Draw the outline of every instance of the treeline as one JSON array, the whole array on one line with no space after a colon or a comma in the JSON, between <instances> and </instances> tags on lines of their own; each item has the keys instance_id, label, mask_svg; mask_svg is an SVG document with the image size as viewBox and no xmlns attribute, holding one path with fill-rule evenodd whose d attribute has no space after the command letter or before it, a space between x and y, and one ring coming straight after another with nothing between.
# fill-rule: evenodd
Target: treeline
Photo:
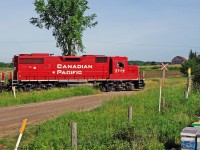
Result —
<instances>
[{"instance_id":1,"label":"treeline","mask_svg":"<svg viewBox=\"0 0 200 150\"><path fill-rule=\"evenodd\" d=\"M189 69L187 68L191 68L192 72L192 76L193 86L196 91L200 92L200 54L196 52L194 52L191 50L189 54L189 59L183 63L181 68L180 70L183 74L187 75L188 74L187 70Z\"/></svg>"},{"instance_id":2,"label":"treeline","mask_svg":"<svg viewBox=\"0 0 200 150\"><path fill-rule=\"evenodd\" d=\"M8 63L0 62L0 67L3 68L9 68L13 67L13 63Z\"/></svg>"},{"instance_id":3,"label":"treeline","mask_svg":"<svg viewBox=\"0 0 200 150\"><path fill-rule=\"evenodd\" d=\"M156 65L160 65L161 63L161 62L149 61L145 61L147 62L143 61L133 60L127 62L131 65L145 66L146 66L153 65L151 66ZM165 63L171 64L171 62L162 62L162 63L167 64Z\"/></svg>"}]
</instances>

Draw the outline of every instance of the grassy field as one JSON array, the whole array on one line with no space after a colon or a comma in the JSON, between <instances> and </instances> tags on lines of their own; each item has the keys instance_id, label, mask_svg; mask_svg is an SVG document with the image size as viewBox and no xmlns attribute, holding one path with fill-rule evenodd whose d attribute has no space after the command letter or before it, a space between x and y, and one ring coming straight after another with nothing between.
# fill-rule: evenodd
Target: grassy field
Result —
<instances>
[{"instance_id":1,"label":"grassy field","mask_svg":"<svg viewBox=\"0 0 200 150\"><path fill-rule=\"evenodd\" d=\"M71 131L71 123L75 121L78 125L78 149L92 149L96 150L109 149L160 149L180 148L180 133L183 128L191 125L192 122L196 121L196 116L200 115L200 106L197 105L200 101L200 96L195 94L190 94L188 100L185 99L183 94L185 89L186 82L186 78L183 78L176 66L170 70L166 72L166 83L162 93L166 101L166 106L159 115L158 110L159 86L159 78L161 77L162 73L157 66L152 67L146 66L141 69L146 71L146 89L133 96L123 96L106 103L101 107L89 112L69 113L57 118L37 126L34 126L23 135L22 143L20 145L20 149L44 150L55 149L71 149L70 139ZM74 96L94 94L99 92L89 87L85 88L81 87L75 87L67 89L54 89L46 91L38 91L17 93L17 97L15 100L10 92L0 93L1 98L0 103L0 107L14 105L39 102ZM17 135L12 138L8 138L0 139L0 148L9 149L14 149L15 144L17 139ZM128 124L127 117L127 110L129 106L133 106L133 121Z\"/></svg>"},{"instance_id":2,"label":"grassy field","mask_svg":"<svg viewBox=\"0 0 200 150\"><path fill-rule=\"evenodd\" d=\"M71 97L75 96L88 95L99 93L99 91L94 89L92 86L83 85L85 86L81 86L66 88L56 88L48 90L37 91L27 92L16 92L16 98L14 98L12 92L6 92L0 93L0 107L23 104L34 103L46 101L49 101L64 98Z\"/></svg>"},{"instance_id":3,"label":"grassy field","mask_svg":"<svg viewBox=\"0 0 200 150\"><path fill-rule=\"evenodd\" d=\"M12 72L13 70L13 68L4 68L0 67L0 73L2 72L6 73L4 72Z\"/></svg>"},{"instance_id":4,"label":"grassy field","mask_svg":"<svg viewBox=\"0 0 200 150\"><path fill-rule=\"evenodd\" d=\"M81 112L67 113L56 119L51 120L37 126L34 126L23 135L22 143L20 145L20 149L43 150L56 149L71 149L70 139L71 131L71 122L77 122L78 130L78 149L83 150L89 149L94 150L112 150L145 149L154 150L176 148L176 149L180 148L180 133L185 126L190 126L192 122L196 121L196 117L200 114L200 95L194 94L189 94L189 99L185 99L183 94L185 89L186 79L184 78L169 78L165 80L165 86L163 89L163 97L165 98L166 104L161 113L158 112L159 86L159 79L155 78L147 79L146 89L138 92L136 95L130 96L122 96L107 102L101 107L89 112ZM7 139L0 139L1 146L4 145L4 148L13 149L17 138L17 136ZM129 106L133 106L133 118L132 122L128 123L127 118L127 110Z\"/></svg>"},{"instance_id":5,"label":"grassy field","mask_svg":"<svg viewBox=\"0 0 200 150\"><path fill-rule=\"evenodd\" d=\"M162 70L159 70L155 71L145 71L145 76L146 80L148 78L161 78L162 76ZM181 71L175 70L173 71L169 70L170 71L166 71L165 77L168 78L182 77L183 75L183 74L179 72Z\"/></svg>"},{"instance_id":6,"label":"grassy field","mask_svg":"<svg viewBox=\"0 0 200 150\"><path fill-rule=\"evenodd\" d=\"M161 65L152 65L150 66L140 66L140 71L143 72L144 70L145 74L145 78L161 78L162 76L162 70L160 69L161 67ZM180 71L181 65L168 65L167 69L168 67L168 70L166 72L166 78L182 77L183 75Z\"/></svg>"},{"instance_id":7,"label":"grassy field","mask_svg":"<svg viewBox=\"0 0 200 150\"><path fill-rule=\"evenodd\" d=\"M155 71L160 70L160 69L162 65L161 64L159 65L154 65L144 66L140 66L141 71ZM173 71L177 70L178 72L180 70L181 66L182 65L176 65L172 64L167 66L168 70Z\"/></svg>"}]
</instances>

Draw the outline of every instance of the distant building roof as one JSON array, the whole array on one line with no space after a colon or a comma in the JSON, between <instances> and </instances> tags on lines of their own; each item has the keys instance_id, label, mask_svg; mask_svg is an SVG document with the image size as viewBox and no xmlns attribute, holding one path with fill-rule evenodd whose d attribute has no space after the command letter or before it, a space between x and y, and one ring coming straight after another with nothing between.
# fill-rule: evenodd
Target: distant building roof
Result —
<instances>
[{"instance_id":1,"label":"distant building roof","mask_svg":"<svg viewBox=\"0 0 200 150\"><path fill-rule=\"evenodd\" d=\"M188 60L187 59L181 56L176 56L178 57L184 61Z\"/></svg>"},{"instance_id":2,"label":"distant building roof","mask_svg":"<svg viewBox=\"0 0 200 150\"><path fill-rule=\"evenodd\" d=\"M181 56L177 56L173 58L172 61L173 64L180 64L184 63L187 59Z\"/></svg>"}]
</instances>

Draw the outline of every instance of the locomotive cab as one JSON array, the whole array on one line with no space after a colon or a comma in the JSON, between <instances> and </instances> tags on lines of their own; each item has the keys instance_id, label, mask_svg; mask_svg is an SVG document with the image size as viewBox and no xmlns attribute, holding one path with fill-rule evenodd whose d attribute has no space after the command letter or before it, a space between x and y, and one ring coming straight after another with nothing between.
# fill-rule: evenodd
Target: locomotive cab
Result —
<instances>
[{"instance_id":1,"label":"locomotive cab","mask_svg":"<svg viewBox=\"0 0 200 150\"><path fill-rule=\"evenodd\" d=\"M113 56L115 57L110 57L110 60L109 79L101 84L100 83L100 88L104 91L110 91L115 90L119 91L124 90L133 91L133 90L142 88L144 86L143 82L144 84L143 80L140 80L139 72L139 68L138 66L130 65L129 66L127 57Z\"/></svg>"}]
</instances>

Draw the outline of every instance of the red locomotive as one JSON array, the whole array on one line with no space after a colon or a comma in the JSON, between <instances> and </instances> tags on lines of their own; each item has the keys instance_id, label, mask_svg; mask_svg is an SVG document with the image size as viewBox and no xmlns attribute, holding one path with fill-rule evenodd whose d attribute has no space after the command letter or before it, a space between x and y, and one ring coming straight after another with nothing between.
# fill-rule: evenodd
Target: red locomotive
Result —
<instances>
[{"instance_id":1,"label":"red locomotive","mask_svg":"<svg viewBox=\"0 0 200 150\"><path fill-rule=\"evenodd\" d=\"M11 84L16 87L20 90L28 91L32 89L42 89L59 86L59 87L66 86L70 84L85 82L93 83L94 85L98 85L102 91L125 90L130 90L139 89L144 87L144 79L139 77L139 66L128 65L127 57L116 56L112 57L103 55L94 55L72 56L54 56L50 54L42 53L35 53L31 54L21 54L13 57L14 69Z\"/></svg>"}]
</instances>

